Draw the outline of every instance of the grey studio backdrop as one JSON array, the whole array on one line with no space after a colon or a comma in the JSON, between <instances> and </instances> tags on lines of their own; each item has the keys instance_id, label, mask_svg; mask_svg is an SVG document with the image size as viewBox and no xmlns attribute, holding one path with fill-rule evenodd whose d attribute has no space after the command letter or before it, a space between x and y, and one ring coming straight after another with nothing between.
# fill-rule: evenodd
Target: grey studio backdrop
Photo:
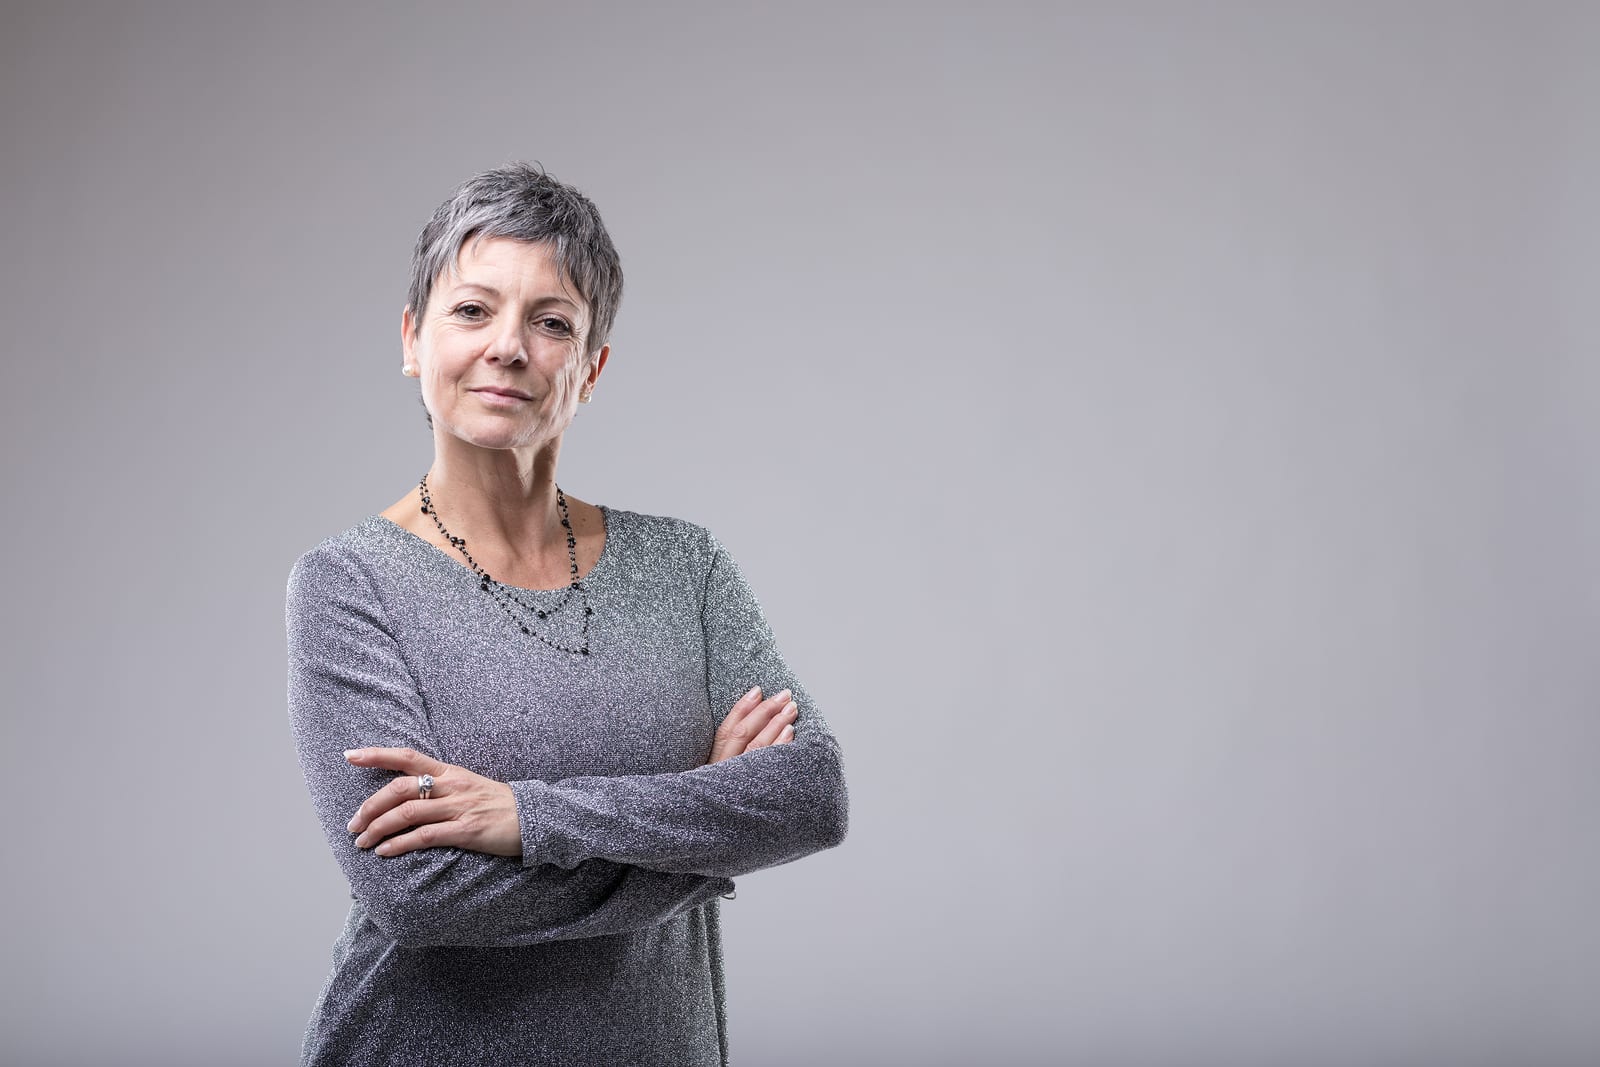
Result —
<instances>
[{"instance_id":1,"label":"grey studio backdrop","mask_svg":"<svg viewBox=\"0 0 1600 1067\"><path fill-rule=\"evenodd\" d=\"M284 590L297 554L400 497L428 466L432 443L397 344L409 249L428 214L460 179L510 159L535 159L595 197L616 237L629 279L610 364L565 441L560 481L584 499L706 523L746 568L786 654L841 737L853 809L842 847L746 877L724 911L735 1063L1197 1065L1578 1065L1600 1060L1600 851L1597 291L1597 7L1553 4L1232 4L1001 6L230 5L8 4L0 50L6 480L5 969L0 1061L17 1064L291 1064L349 899L301 782L285 710Z\"/></svg>"}]
</instances>

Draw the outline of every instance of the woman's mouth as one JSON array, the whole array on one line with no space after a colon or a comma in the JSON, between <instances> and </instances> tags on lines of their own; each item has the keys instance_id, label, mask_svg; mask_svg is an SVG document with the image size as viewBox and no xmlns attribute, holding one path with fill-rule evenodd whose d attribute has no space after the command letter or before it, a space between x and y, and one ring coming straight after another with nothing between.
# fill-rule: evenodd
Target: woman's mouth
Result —
<instances>
[{"instance_id":1,"label":"woman's mouth","mask_svg":"<svg viewBox=\"0 0 1600 1067\"><path fill-rule=\"evenodd\" d=\"M476 390L475 394L492 406L504 406L509 407L527 403L527 399L517 396L500 393L490 390Z\"/></svg>"}]
</instances>

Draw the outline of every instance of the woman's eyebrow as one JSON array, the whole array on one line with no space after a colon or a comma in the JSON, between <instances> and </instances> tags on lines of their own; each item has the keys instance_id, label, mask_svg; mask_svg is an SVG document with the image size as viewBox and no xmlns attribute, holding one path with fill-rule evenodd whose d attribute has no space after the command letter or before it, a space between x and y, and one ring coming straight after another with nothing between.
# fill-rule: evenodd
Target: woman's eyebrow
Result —
<instances>
[{"instance_id":1,"label":"woman's eyebrow","mask_svg":"<svg viewBox=\"0 0 1600 1067\"><path fill-rule=\"evenodd\" d=\"M501 294L498 290L487 284L472 282L462 282L454 285L453 290L457 292L470 289L480 291L495 298L499 298ZM576 310L578 305L562 297L553 295L541 298L538 302L543 303L550 302L559 303Z\"/></svg>"}]
</instances>

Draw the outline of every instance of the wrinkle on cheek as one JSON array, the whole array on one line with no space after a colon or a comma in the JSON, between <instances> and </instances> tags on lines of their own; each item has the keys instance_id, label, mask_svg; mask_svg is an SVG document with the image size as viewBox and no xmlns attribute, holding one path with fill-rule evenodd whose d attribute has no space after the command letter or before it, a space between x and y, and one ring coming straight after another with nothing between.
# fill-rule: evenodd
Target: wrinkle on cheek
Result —
<instances>
[{"instance_id":1,"label":"wrinkle on cheek","mask_svg":"<svg viewBox=\"0 0 1600 1067\"><path fill-rule=\"evenodd\" d=\"M554 375L550 392L552 403L549 413L553 416L565 410L569 398L573 393L573 384L576 379L576 365L573 359L569 356L558 374Z\"/></svg>"}]
</instances>

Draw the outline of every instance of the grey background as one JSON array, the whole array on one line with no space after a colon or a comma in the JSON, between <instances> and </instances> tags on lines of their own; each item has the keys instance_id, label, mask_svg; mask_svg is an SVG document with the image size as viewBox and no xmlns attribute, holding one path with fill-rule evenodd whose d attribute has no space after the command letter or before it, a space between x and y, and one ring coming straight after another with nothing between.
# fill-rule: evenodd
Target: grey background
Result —
<instances>
[{"instance_id":1,"label":"grey background","mask_svg":"<svg viewBox=\"0 0 1600 1067\"><path fill-rule=\"evenodd\" d=\"M843 847L746 878L725 910L733 1052L739 1064L1576 1065L1600 1058L1600 922L1597 503L1597 7L1553 4L1243 4L999 6L8 4L0 49L6 491L5 970L0 1059L14 1063L292 1063L348 899L300 781L284 705L283 588L298 553L403 495L430 463L431 441L397 345L409 250L430 211L468 174L516 158L536 159L596 199L621 249L628 281L611 363L566 440L560 481L583 498L707 523L734 551L844 747L854 808Z\"/></svg>"}]
</instances>

